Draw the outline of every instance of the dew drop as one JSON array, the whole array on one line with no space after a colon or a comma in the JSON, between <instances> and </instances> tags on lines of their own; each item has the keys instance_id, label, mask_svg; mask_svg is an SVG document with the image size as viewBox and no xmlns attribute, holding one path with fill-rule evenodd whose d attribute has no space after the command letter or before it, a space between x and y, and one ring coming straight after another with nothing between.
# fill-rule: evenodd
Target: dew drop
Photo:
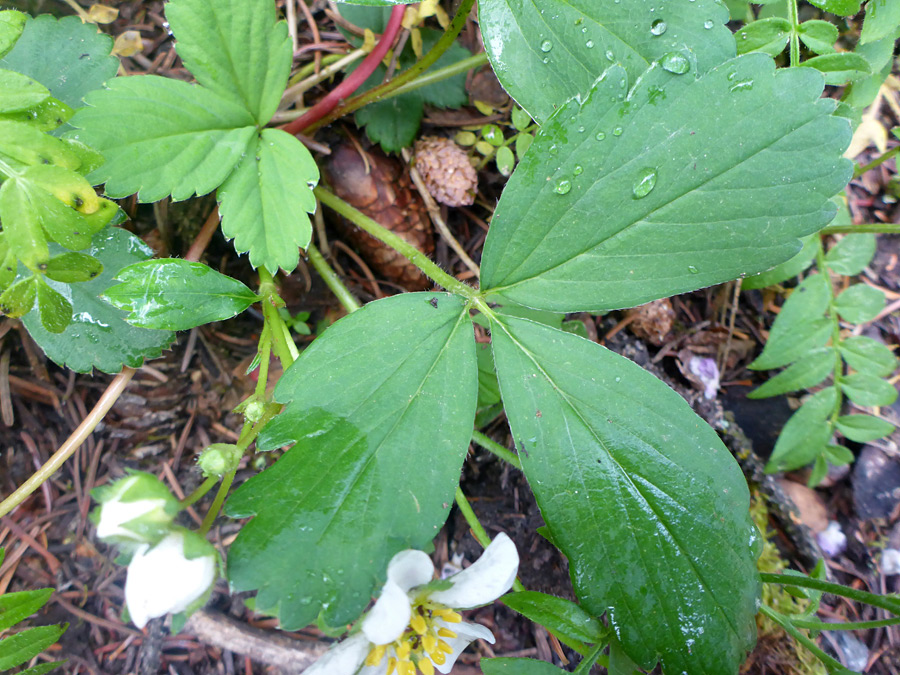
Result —
<instances>
[{"instance_id":1,"label":"dew drop","mask_svg":"<svg viewBox=\"0 0 900 675\"><path fill-rule=\"evenodd\" d=\"M600 131L595 135L596 140L600 141L604 140L606 136L605 132L601 131Z\"/></svg>"},{"instance_id":2,"label":"dew drop","mask_svg":"<svg viewBox=\"0 0 900 675\"><path fill-rule=\"evenodd\" d=\"M645 197L654 189L657 178L657 170L650 168L646 168L639 173L636 181L633 186L633 193L635 198L640 199Z\"/></svg>"},{"instance_id":3,"label":"dew drop","mask_svg":"<svg viewBox=\"0 0 900 675\"><path fill-rule=\"evenodd\" d=\"M584 17L579 17L575 19L575 25L580 25L583 23Z\"/></svg>"},{"instance_id":4,"label":"dew drop","mask_svg":"<svg viewBox=\"0 0 900 675\"><path fill-rule=\"evenodd\" d=\"M736 72L729 72L727 76L728 81L733 81L736 77Z\"/></svg>"},{"instance_id":5,"label":"dew drop","mask_svg":"<svg viewBox=\"0 0 900 675\"><path fill-rule=\"evenodd\" d=\"M556 185L554 190L557 194L564 195L568 193L571 189L571 182L567 179L561 179Z\"/></svg>"},{"instance_id":6,"label":"dew drop","mask_svg":"<svg viewBox=\"0 0 900 675\"><path fill-rule=\"evenodd\" d=\"M544 57L542 60L542 61L544 64L548 64L549 63L549 59L548 57Z\"/></svg>"},{"instance_id":7,"label":"dew drop","mask_svg":"<svg viewBox=\"0 0 900 675\"><path fill-rule=\"evenodd\" d=\"M551 51L553 46L552 42L549 40L545 40L540 44L541 51L546 53Z\"/></svg>"},{"instance_id":8,"label":"dew drop","mask_svg":"<svg viewBox=\"0 0 900 675\"><path fill-rule=\"evenodd\" d=\"M748 91L752 89L753 85L753 80L745 80L743 81L739 81L730 87L730 92L741 91Z\"/></svg>"},{"instance_id":9,"label":"dew drop","mask_svg":"<svg viewBox=\"0 0 900 675\"><path fill-rule=\"evenodd\" d=\"M585 127L582 125L577 129L579 133L584 133L585 131Z\"/></svg>"},{"instance_id":10,"label":"dew drop","mask_svg":"<svg viewBox=\"0 0 900 675\"><path fill-rule=\"evenodd\" d=\"M605 53L605 58L611 62L615 60L614 54L611 50L607 50Z\"/></svg>"},{"instance_id":11,"label":"dew drop","mask_svg":"<svg viewBox=\"0 0 900 675\"><path fill-rule=\"evenodd\" d=\"M659 36L665 33L667 29L667 25L665 21L661 19L656 19L651 25L651 33L655 36Z\"/></svg>"},{"instance_id":12,"label":"dew drop","mask_svg":"<svg viewBox=\"0 0 900 675\"><path fill-rule=\"evenodd\" d=\"M584 169L581 165L576 165L573 170L573 175L577 176L582 174Z\"/></svg>"},{"instance_id":13,"label":"dew drop","mask_svg":"<svg viewBox=\"0 0 900 675\"><path fill-rule=\"evenodd\" d=\"M689 268L688 269L689 273L693 274L697 274L699 272L697 268L695 266L691 265L687 267Z\"/></svg>"},{"instance_id":14,"label":"dew drop","mask_svg":"<svg viewBox=\"0 0 900 675\"><path fill-rule=\"evenodd\" d=\"M588 40L585 44L586 48L591 49L593 48L595 43L594 42L593 40Z\"/></svg>"},{"instance_id":15,"label":"dew drop","mask_svg":"<svg viewBox=\"0 0 900 675\"><path fill-rule=\"evenodd\" d=\"M612 132L614 136L621 136L623 132L623 128L620 126L614 128Z\"/></svg>"},{"instance_id":16,"label":"dew drop","mask_svg":"<svg viewBox=\"0 0 900 675\"><path fill-rule=\"evenodd\" d=\"M705 21L703 25L705 29L709 30L713 28L714 24L714 22L713 21L709 19Z\"/></svg>"},{"instance_id":17,"label":"dew drop","mask_svg":"<svg viewBox=\"0 0 900 675\"><path fill-rule=\"evenodd\" d=\"M662 57L660 62L664 70L674 74L684 74L690 70L690 65L686 57L677 52L670 52Z\"/></svg>"}]
</instances>

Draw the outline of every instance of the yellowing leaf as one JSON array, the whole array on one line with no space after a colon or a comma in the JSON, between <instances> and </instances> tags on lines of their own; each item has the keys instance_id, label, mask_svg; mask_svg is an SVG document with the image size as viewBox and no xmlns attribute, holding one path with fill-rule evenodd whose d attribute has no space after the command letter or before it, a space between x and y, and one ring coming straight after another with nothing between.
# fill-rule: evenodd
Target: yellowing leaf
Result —
<instances>
[{"instance_id":1,"label":"yellowing leaf","mask_svg":"<svg viewBox=\"0 0 900 675\"><path fill-rule=\"evenodd\" d=\"M141 52L143 48L143 44L141 36L139 32L134 30L130 30L124 32L117 37L112 52L113 54L120 57L128 57Z\"/></svg>"},{"instance_id":2,"label":"yellowing leaf","mask_svg":"<svg viewBox=\"0 0 900 675\"><path fill-rule=\"evenodd\" d=\"M118 18L119 10L110 6L99 4L93 4L88 11L89 20L94 23L101 24L108 24L113 22Z\"/></svg>"}]
</instances>

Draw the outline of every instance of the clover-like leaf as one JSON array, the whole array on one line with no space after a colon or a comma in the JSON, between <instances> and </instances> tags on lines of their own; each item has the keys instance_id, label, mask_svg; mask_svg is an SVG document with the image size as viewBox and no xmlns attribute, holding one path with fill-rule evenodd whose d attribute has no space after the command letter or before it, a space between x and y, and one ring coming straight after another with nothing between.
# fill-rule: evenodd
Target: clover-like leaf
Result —
<instances>
[{"instance_id":1,"label":"clover-like leaf","mask_svg":"<svg viewBox=\"0 0 900 675\"><path fill-rule=\"evenodd\" d=\"M138 368L145 359L159 356L174 338L172 332L134 327L125 322L126 314L100 299L100 295L113 285L115 275L125 266L152 257L152 251L135 236L124 230L112 227L105 229L93 236L91 247L82 252L98 260L103 266L103 272L90 281L69 284L50 280L45 282L72 304L72 322L59 334L51 333L42 325L39 311L34 309L22 319L25 327L51 360L78 372L90 372L94 368L109 373L116 373L125 365ZM55 255L66 253L60 246L51 243L50 250Z\"/></svg>"},{"instance_id":2,"label":"clover-like leaf","mask_svg":"<svg viewBox=\"0 0 900 675\"><path fill-rule=\"evenodd\" d=\"M570 98L589 91L600 73L614 63L624 66L628 77L634 80L654 61L674 50L689 49L695 54L700 72L704 72L735 55L735 40L724 25L728 20L728 10L716 0L697 0L692 3L659 3L652 0L627 0L623 2L588 0L479 0L479 19L485 46L494 70L507 92L541 124Z\"/></svg>"},{"instance_id":3,"label":"clover-like leaf","mask_svg":"<svg viewBox=\"0 0 900 675\"><path fill-rule=\"evenodd\" d=\"M473 329L464 299L440 293L410 293L373 302L334 324L306 350L277 383L275 398L289 406L260 433L259 449L271 449L291 443L297 444L268 469L244 483L227 502L227 512L234 517L256 516L242 530L229 551L228 573L232 590L258 590L257 608L278 613L283 629L299 628L314 620L321 613L327 625L343 625L359 616L375 587L383 580L390 556L405 548L424 548L447 517L471 434L477 390Z\"/></svg>"},{"instance_id":4,"label":"clover-like leaf","mask_svg":"<svg viewBox=\"0 0 900 675\"><path fill-rule=\"evenodd\" d=\"M260 125L265 125L275 112L287 82L292 61L292 50L286 22L276 20L275 5L269 0L171 0L166 6L166 17L176 38L176 50L198 83L222 97L246 108Z\"/></svg>"},{"instance_id":5,"label":"clover-like leaf","mask_svg":"<svg viewBox=\"0 0 900 675\"><path fill-rule=\"evenodd\" d=\"M311 190L319 179L318 169L308 150L293 136L277 129L264 129L259 136L251 140L246 155L218 192L223 232L226 237L233 238L237 252L249 252L250 262L255 267L264 266L273 273L280 267L289 272L295 268L299 259L299 248L304 248L309 244L312 228L307 214L315 212L316 202Z\"/></svg>"},{"instance_id":6,"label":"clover-like leaf","mask_svg":"<svg viewBox=\"0 0 900 675\"><path fill-rule=\"evenodd\" d=\"M559 311L595 311L627 307L768 269L794 255L801 246L798 238L824 226L834 215L836 206L828 200L844 186L851 175L851 163L840 155L851 139L848 121L830 115L835 103L821 97L823 78L810 69L775 69L770 57L751 53L725 63L694 80L688 55L672 54L646 72L626 96L626 72L618 66L609 69L585 100L570 100L544 126L510 180L498 204L484 248L481 284L488 298L507 298L533 307ZM670 89L681 77L686 84Z\"/></svg>"},{"instance_id":7,"label":"clover-like leaf","mask_svg":"<svg viewBox=\"0 0 900 675\"><path fill-rule=\"evenodd\" d=\"M712 429L697 417L681 397L634 363L588 340L530 321L501 315L492 324L492 342L502 395L520 459L554 542L569 559L574 587L582 607L595 617L605 614L629 657L648 670L659 660L665 672L710 675L734 674L755 640L756 601L760 592L755 568L757 532L748 515L749 493L740 468Z\"/></svg>"}]
</instances>

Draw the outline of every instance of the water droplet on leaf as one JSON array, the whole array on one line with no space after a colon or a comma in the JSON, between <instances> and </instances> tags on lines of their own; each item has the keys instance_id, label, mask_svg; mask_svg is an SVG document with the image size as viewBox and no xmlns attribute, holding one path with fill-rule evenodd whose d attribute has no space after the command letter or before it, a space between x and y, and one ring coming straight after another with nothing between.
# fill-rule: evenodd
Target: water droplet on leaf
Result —
<instances>
[{"instance_id":1,"label":"water droplet on leaf","mask_svg":"<svg viewBox=\"0 0 900 675\"><path fill-rule=\"evenodd\" d=\"M593 48L595 43L594 42L593 40L588 40L585 44L585 46L589 49Z\"/></svg>"},{"instance_id":2,"label":"water droplet on leaf","mask_svg":"<svg viewBox=\"0 0 900 675\"><path fill-rule=\"evenodd\" d=\"M698 273L698 269L695 266L691 265L692 266L688 266L688 269L689 273L693 274L697 274Z\"/></svg>"},{"instance_id":3,"label":"water droplet on leaf","mask_svg":"<svg viewBox=\"0 0 900 675\"><path fill-rule=\"evenodd\" d=\"M573 175L577 176L583 173L584 168L580 165L576 165L573 170Z\"/></svg>"},{"instance_id":4,"label":"water droplet on leaf","mask_svg":"<svg viewBox=\"0 0 900 675\"><path fill-rule=\"evenodd\" d=\"M612 132L614 136L621 136L623 132L623 128L620 126L614 128L613 132Z\"/></svg>"},{"instance_id":5,"label":"water droplet on leaf","mask_svg":"<svg viewBox=\"0 0 900 675\"><path fill-rule=\"evenodd\" d=\"M686 57L677 52L670 52L662 57L660 63L665 71L675 74L684 74L690 70L690 65Z\"/></svg>"},{"instance_id":6,"label":"water droplet on leaf","mask_svg":"<svg viewBox=\"0 0 900 675\"><path fill-rule=\"evenodd\" d=\"M601 131L600 131L595 135L596 140L600 141L604 140L606 136L605 132Z\"/></svg>"},{"instance_id":7,"label":"water droplet on leaf","mask_svg":"<svg viewBox=\"0 0 900 675\"><path fill-rule=\"evenodd\" d=\"M552 42L549 40L545 40L540 44L541 51L546 52L544 53L551 51L551 50L553 46Z\"/></svg>"},{"instance_id":8,"label":"water droplet on leaf","mask_svg":"<svg viewBox=\"0 0 900 675\"><path fill-rule=\"evenodd\" d=\"M667 25L665 21L661 19L657 19L652 23L651 28L651 33L655 36L659 36L665 33L667 29Z\"/></svg>"},{"instance_id":9,"label":"water droplet on leaf","mask_svg":"<svg viewBox=\"0 0 900 675\"><path fill-rule=\"evenodd\" d=\"M705 29L709 30L713 28L714 24L715 23L711 20L706 20L703 25Z\"/></svg>"},{"instance_id":10,"label":"water droplet on leaf","mask_svg":"<svg viewBox=\"0 0 900 675\"><path fill-rule=\"evenodd\" d=\"M558 194L563 195L567 194L571 189L571 182L567 179L561 179L557 184L554 191Z\"/></svg>"},{"instance_id":11,"label":"water droplet on leaf","mask_svg":"<svg viewBox=\"0 0 900 675\"><path fill-rule=\"evenodd\" d=\"M611 62L615 60L614 53L610 50L605 51L605 56L607 60L611 61Z\"/></svg>"},{"instance_id":12,"label":"water droplet on leaf","mask_svg":"<svg viewBox=\"0 0 900 675\"><path fill-rule=\"evenodd\" d=\"M657 179L657 173L655 169L650 168L646 168L639 173L636 181L633 186L633 193L635 198L640 199L645 197L654 189Z\"/></svg>"}]
</instances>

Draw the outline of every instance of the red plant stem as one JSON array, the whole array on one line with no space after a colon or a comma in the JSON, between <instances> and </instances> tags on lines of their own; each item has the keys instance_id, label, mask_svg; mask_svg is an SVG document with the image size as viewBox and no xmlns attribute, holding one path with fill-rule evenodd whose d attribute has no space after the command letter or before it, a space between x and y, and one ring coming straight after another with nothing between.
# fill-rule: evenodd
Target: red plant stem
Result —
<instances>
[{"instance_id":1,"label":"red plant stem","mask_svg":"<svg viewBox=\"0 0 900 675\"><path fill-rule=\"evenodd\" d=\"M396 5L392 10L387 26L375 48L367 56L360 65L335 88L299 118L281 128L288 133L295 134L303 130L320 119L337 106L340 101L353 94L375 70L393 44L400 29L406 5Z\"/></svg>"}]
</instances>

